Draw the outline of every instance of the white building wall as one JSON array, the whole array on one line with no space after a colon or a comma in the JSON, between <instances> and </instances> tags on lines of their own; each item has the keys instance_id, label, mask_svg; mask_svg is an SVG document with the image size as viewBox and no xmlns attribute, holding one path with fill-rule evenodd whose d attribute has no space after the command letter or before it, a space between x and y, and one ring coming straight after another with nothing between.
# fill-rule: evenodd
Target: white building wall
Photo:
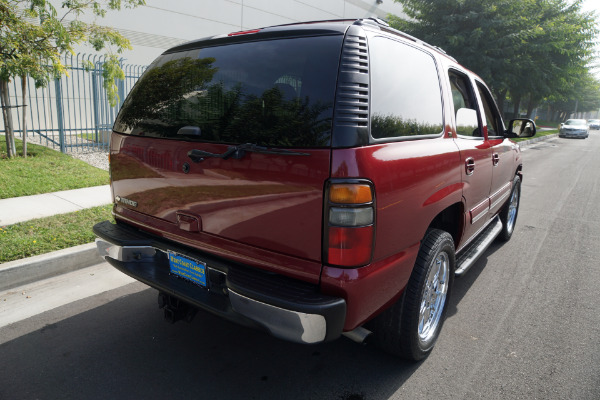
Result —
<instances>
[{"instance_id":1,"label":"white building wall","mask_svg":"<svg viewBox=\"0 0 600 400\"><path fill-rule=\"evenodd\" d=\"M313 20L377 17L387 20L388 14L403 15L401 5L390 0L385 0L379 5L376 0L147 0L147 5L133 9L127 9L109 13L107 17L96 21L99 24L116 28L131 41L134 50L123 53L127 63L146 65L168 48L187 41L215 35L268 26ZM89 53L91 49L83 47L77 51Z\"/></svg>"}]
</instances>

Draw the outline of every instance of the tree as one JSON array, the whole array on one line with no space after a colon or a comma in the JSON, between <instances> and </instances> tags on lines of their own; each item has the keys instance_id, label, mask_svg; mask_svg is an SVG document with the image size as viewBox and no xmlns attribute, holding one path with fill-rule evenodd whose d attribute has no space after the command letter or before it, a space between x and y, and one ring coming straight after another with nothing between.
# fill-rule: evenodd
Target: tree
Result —
<instances>
[{"instance_id":1,"label":"tree","mask_svg":"<svg viewBox=\"0 0 600 400\"><path fill-rule=\"evenodd\" d=\"M584 13L581 9L582 0L576 0L571 3L561 0L395 0L402 3L409 20L391 17L392 25L430 43L446 50L462 64L477 73L489 84L502 110L506 96L510 95L517 111L522 99L528 99L528 110L544 98L561 91L566 92L572 85L573 80L587 69L592 58L594 42L598 33L594 13Z\"/></svg>"},{"instance_id":2,"label":"tree","mask_svg":"<svg viewBox=\"0 0 600 400\"><path fill-rule=\"evenodd\" d=\"M97 17L104 17L109 10L119 10L123 7L130 8L145 4L145 0L63 0L61 6L62 16L48 0L0 0L0 96L5 126L8 157L16 156L8 82L16 77L21 77L23 84L23 121L26 121L25 104L26 77L34 78L36 87L44 87L51 80L69 72L61 60L61 55L74 52L73 46L87 42L97 51L106 51L106 60L103 72L104 82L111 104L116 104L118 97L115 79L123 79L124 75L119 63L118 54L131 47L129 41L115 30L92 23L86 23L80 19L87 13ZM23 156L27 155L25 130L23 137Z\"/></svg>"},{"instance_id":3,"label":"tree","mask_svg":"<svg viewBox=\"0 0 600 400\"><path fill-rule=\"evenodd\" d=\"M557 119L563 121L569 117L573 112L584 112L596 110L600 109L600 81L590 73L586 72L573 81L569 93L558 93L551 96L545 100L544 104L548 106L556 118L550 118L553 120Z\"/></svg>"},{"instance_id":4,"label":"tree","mask_svg":"<svg viewBox=\"0 0 600 400\"><path fill-rule=\"evenodd\" d=\"M512 79L511 65L515 54L514 44L521 40L519 36L520 12L517 2L510 0L493 1L489 0L395 0L404 6L404 10L411 19L405 20L395 17L390 18L392 25L446 51L464 65L477 73L489 84L496 94L506 87L506 81Z\"/></svg>"},{"instance_id":5,"label":"tree","mask_svg":"<svg viewBox=\"0 0 600 400\"><path fill-rule=\"evenodd\" d=\"M508 84L516 113L518 112L520 99L527 99L527 112L530 116L532 111L543 99L553 95L560 97L571 94L577 94L573 90L582 78L589 83L589 69L593 56L595 41L598 31L596 27L595 15L591 13L584 13L581 9L581 1L575 1L571 5L562 0L533 1L528 13L531 17L529 23L536 29L529 29L527 39L521 51L524 56L515 66L518 78Z\"/></svg>"}]
</instances>

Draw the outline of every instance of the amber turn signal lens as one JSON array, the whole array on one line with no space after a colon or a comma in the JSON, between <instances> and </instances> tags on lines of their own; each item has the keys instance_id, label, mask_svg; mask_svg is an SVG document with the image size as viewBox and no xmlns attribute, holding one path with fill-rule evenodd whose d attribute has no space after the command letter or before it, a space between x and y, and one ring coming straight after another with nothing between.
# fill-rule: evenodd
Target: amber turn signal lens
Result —
<instances>
[{"instance_id":1,"label":"amber turn signal lens","mask_svg":"<svg viewBox=\"0 0 600 400\"><path fill-rule=\"evenodd\" d=\"M343 204L360 204L372 202L373 198L371 188L369 185L363 184L334 184L330 186L329 199L332 203Z\"/></svg>"}]
</instances>

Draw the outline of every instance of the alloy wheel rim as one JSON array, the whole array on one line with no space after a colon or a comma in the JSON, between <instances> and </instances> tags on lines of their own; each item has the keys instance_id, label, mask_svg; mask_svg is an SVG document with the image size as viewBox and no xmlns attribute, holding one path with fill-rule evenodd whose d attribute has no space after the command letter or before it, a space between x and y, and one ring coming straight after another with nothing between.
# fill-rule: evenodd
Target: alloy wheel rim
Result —
<instances>
[{"instance_id":1,"label":"alloy wheel rim","mask_svg":"<svg viewBox=\"0 0 600 400\"><path fill-rule=\"evenodd\" d=\"M515 225L517 214L519 201L519 197L520 187L516 186L512 193L509 205L507 223L507 229L509 233L513 231Z\"/></svg>"},{"instance_id":2,"label":"alloy wheel rim","mask_svg":"<svg viewBox=\"0 0 600 400\"><path fill-rule=\"evenodd\" d=\"M441 321L442 316L446 301L449 283L449 258L446 252L440 252L436 257L430 269L424 289L421 301L418 330L419 340L425 345L429 344L435 336Z\"/></svg>"}]
</instances>

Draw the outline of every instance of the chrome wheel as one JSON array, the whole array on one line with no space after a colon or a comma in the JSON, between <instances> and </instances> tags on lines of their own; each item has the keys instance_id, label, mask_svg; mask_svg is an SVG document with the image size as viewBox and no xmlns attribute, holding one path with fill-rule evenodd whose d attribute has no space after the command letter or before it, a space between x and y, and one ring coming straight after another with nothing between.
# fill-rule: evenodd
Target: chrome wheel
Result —
<instances>
[{"instance_id":1,"label":"chrome wheel","mask_svg":"<svg viewBox=\"0 0 600 400\"><path fill-rule=\"evenodd\" d=\"M508 208L508 213L507 224L506 228L509 233L512 233L515 225L518 210L520 195L520 185L516 185L511 195L511 196Z\"/></svg>"},{"instance_id":2,"label":"chrome wheel","mask_svg":"<svg viewBox=\"0 0 600 400\"><path fill-rule=\"evenodd\" d=\"M435 338L443 313L447 296L449 284L450 264L448 255L444 252L439 252L433 261L425 284L421 301L419 317L418 330L419 340L425 345Z\"/></svg>"},{"instance_id":3,"label":"chrome wheel","mask_svg":"<svg viewBox=\"0 0 600 400\"><path fill-rule=\"evenodd\" d=\"M444 323L454 280L455 261L455 248L452 236L448 233L439 229L430 229L426 233L421 243L418 255L410 278L399 300L369 323L374 333L377 344L385 350L391 353L412 361L422 360L431 353Z\"/></svg>"}]
</instances>

